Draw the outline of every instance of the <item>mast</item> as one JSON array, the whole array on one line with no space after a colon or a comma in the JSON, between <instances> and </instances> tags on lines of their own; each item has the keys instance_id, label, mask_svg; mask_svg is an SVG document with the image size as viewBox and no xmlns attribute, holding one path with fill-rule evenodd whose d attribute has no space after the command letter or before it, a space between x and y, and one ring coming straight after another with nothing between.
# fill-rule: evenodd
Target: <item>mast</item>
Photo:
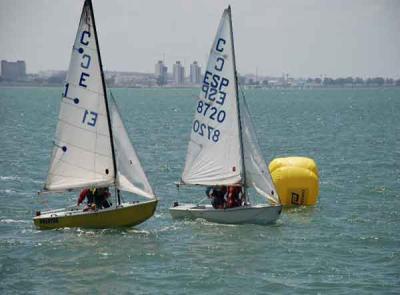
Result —
<instances>
[{"instance_id":1,"label":"mast","mask_svg":"<svg viewBox=\"0 0 400 295\"><path fill-rule=\"evenodd\" d=\"M244 152L243 148L242 131L242 127L240 109L239 99L238 82L236 66L235 50L234 45L233 29L232 20L231 8L229 4L228 9L229 20L230 26L230 30L232 46L233 65L234 69L235 89L235 93L238 111L238 118L239 134L240 148L241 152L242 168L242 177L243 191L245 197L246 195L246 176L245 167Z\"/></svg>"},{"instance_id":2,"label":"mast","mask_svg":"<svg viewBox=\"0 0 400 295\"><path fill-rule=\"evenodd\" d=\"M109 129L110 139L112 154L113 161L114 175L114 181L116 185L117 167L115 153L113 137L109 108L108 103L107 94L103 69L98 39L93 9L92 1L90 0L86 0L85 4L86 3L88 3L91 16L93 24L93 28L94 32L97 51L99 62L101 77L104 96L106 109L108 127ZM121 203L120 193L118 189L117 188L118 205L122 204Z\"/></svg>"}]
</instances>

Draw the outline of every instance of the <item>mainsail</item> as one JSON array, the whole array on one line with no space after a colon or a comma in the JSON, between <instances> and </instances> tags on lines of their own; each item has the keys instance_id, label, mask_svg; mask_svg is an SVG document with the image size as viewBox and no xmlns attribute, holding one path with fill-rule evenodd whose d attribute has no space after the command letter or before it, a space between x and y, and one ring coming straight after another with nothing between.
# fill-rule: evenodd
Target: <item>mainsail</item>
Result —
<instances>
[{"instance_id":1,"label":"mainsail","mask_svg":"<svg viewBox=\"0 0 400 295\"><path fill-rule=\"evenodd\" d=\"M130 141L117 107L115 102L112 98L110 105L112 127L117 163L117 174L116 185L119 190L131 192L148 198L155 198L154 194L141 165L137 155Z\"/></svg>"},{"instance_id":2,"label":"mainsail","mask_svg":"<svg viewBox=\"0 0 400 295\"><path fill-rule=\"evenodd\" d=\"M90 4L87 0L84 5L78 29L72 51L71 59L61 103L54 142L54 146L47 180L45 186L45 190L56 191L85 187L93 185L100 186L106 186L114 183L115 176L112 151L105 99L105 93L102 81L100 59L96 42L96 33Z\"/></svg>"},{"instance_id":3,"label":"mainsail","mask_svg":"<svg viewBox=\"0 0 400 295\"><path fill-rule=\"evenodd\" d=\"M222 185L235 184L243 182L242 161L236 89L236 82L234 61L233 42L230 24L230 7L224 11L211 49L200 95L197 101L185 166L182 177L183 183L188 184L211 185Z\"/></svg>"}]
</instances>

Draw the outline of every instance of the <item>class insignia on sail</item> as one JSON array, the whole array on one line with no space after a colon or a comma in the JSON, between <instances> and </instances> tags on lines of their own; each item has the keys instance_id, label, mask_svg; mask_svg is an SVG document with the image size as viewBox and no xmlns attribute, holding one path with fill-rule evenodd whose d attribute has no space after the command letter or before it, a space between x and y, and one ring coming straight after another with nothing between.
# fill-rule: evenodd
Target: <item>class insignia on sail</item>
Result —
<instances>
[{"instance_id":1,"label":"class insignia on sail","mask_svg":"<svg viewBox=\"0 0 400 295\"><path fill-rule=\"evenodd\" d=\"M244 96L239 97L232 25L231 10L229 6L223 13L216 35L211 48L200 94L195 106L195 114L192 124L185 165L179 185L199 185L208 187L207 194L212 200L212 205L174 203L170 210L171 215L175 218L202 218L213 222L226 223L245 223L266 224L275 222L281 212L282 207L267 166L261 153L254 130ZM265 203L252 205L249 201L249 188L264 197ZM239 200L236 195L242 195ZM232 195L236 196L232 201Z\"/></svg>"},{"instance_id":2,"label":"class insignia on sail","mask_svg":"<svg viewBox=\"0 0 400 295\"><path fill-rule=\"evenodd\" d=\"M157 199L149 183L126 131L115 101L108 98L102 65L92 4L90 0L86 0L84 4L75 41L72 48L71 58L61 102L53 148L47 179L42 193L55 193L76 190L114 187L115 191L116 203L108 208L84 211L77 206L61 209L38 212L34 218L35 225L42 229L62 227L83 227L100 228L137 225L152 216L157 204ZM143 202L125 203L120 200L122 191L135 194L150 199Z\"/></svg>"}]
</instances>

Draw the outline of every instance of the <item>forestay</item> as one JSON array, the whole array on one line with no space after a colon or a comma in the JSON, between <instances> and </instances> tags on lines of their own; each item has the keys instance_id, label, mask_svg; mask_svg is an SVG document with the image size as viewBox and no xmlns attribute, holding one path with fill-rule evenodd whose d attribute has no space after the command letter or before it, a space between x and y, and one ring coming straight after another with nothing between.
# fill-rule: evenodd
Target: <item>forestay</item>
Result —
<instances>
[{"instance_id":1,"label":"forestay","mask_svg":"<svg viewBox=\"0 0 400 295\"><path fill-rule=\"evenodd\" d=\"M45 186L45 190L62 190L92 186L104 186L113 184L115 179L111 144L105 102L99 59L95 36L95 32L89 4L85 2L72 52L71 59L60 108L51 161L47 180Z\"/></svg>"},{"instance_id":2,"label":"forestay","mask_svg":"<svg viewBox=\"0 0 400 295\"><path fill-rule=\"evenodd\" d=\"M155 198L154 194L141 165L137 155L130 141L117 107L115 101L111 99L110 107L112 128L117 164L117 174L116 185L119 190L131 192L148 198Z\"/></svg>"},{"instance_id":3,"label":"forestay","mask_svg":"<svg viewBox=\"0 0 400 295\"><path fill-rule=\"evenodd\" d=\"M227 8L223 14L211 49L200 95L197 102L187 154L185 166L182 177L182 181L187 184L214 185L224 185L242 183L242 163L239 130L238 108L236 94L236 87L232 38L231 37L230 14Z\"/></svg>"},{"instance_id":4,"label":"forestay","mask_svg":"<svg viewBox=\"0 0 400 295\"><path fill-rule=\"evenodd\" d=\"M271 178L270 172L262 155L257 139L254 128L244 96L240 104L243 147L246 179L246 186L252 187L261 195L275 203L279 203L279 198Z\"/></svg>"}]
</instances>

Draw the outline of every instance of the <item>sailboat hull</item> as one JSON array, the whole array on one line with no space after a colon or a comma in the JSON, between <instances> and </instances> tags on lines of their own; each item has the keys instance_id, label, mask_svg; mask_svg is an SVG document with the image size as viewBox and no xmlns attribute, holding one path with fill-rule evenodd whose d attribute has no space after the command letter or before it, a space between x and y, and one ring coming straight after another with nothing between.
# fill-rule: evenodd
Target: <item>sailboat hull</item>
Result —
<instances>
[{"instance_id":1,"label":"sailboat hull","mask_svg":"<svg viewBox=\"0 0 400 295\"><path fill-rule=\"evenodd\" d=\"M42 229L52 229L68 227L93 228L104 228L127 227L137 225L148 219L154 214L158 200L153 200L149 201L136 203L124 203L120 206L94 211L89 211L83 212L82 208L62 209L44 212L39 216L34 217L34 223L37 228Z\"/></svg>"},{"instance_id":2,"label":"sailboat hull","mask_svg":"<svg viewBox=\"0 0 400 295\"><path fill-rule=\"evenodd\" d=\"M182 204L169 209L171 214L174 219L180 219L184 218L191 219L196 219L200 218L211 222L227 224L258 224L263 225L272 224L276 222L280 215L282 210L282 205L277 205L261 204L244 206L226 209L215 209L210 205Z\"/></svg>"}]
</instances>

